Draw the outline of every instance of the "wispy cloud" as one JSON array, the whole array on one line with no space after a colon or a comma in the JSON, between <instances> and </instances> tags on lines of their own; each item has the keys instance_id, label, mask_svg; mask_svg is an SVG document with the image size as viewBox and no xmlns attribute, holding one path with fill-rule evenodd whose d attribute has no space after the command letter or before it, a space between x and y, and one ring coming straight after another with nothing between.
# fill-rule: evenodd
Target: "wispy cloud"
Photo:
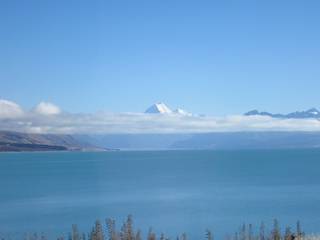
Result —
<instances>
[{"instance_id":1,"label":"wispy cloud","mask_svg":"<svg viewBox=\"0 0 320 240\"><path fill-rule=\"evenodd\" d=\"M108 113L104 112L89 114L80 113L74 114L61 111L59 107L51 103L41 103L31 110L24 110L16 103L5 100L0 100L0 130L21 131L21 132L38 133L81 134L96 134L119 133L191 133L245 131L320 131L320 121L316 119L277 119L264 116L247 116L237 115L222 117L196 116L185 116L177 114L155 114L133 113Z\"/></svg>"}]
</instances>

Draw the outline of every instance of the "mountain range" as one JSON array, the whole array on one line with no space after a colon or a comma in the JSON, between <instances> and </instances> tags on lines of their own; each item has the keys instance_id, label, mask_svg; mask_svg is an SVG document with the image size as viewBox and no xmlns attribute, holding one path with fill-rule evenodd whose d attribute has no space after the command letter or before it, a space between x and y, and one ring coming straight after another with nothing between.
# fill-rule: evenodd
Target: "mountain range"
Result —
<instances>
[{"instance_id":1,"label":"mountain range","mask_svg":"<svg viewBox=\"0 0 320 240\"><path fill-rule=\"evenodd\" d=\"M311 108L311 109L304 111L298 111L286 114L281 114L279 113L275 114L267 112L260 112L257 110L253 110L248 112L243 115L248 116L268 116L274 118L293 119L301 119L312 118L319 119L320 117L320 112L319 110L315 108Z\"/></svg>"},{"instance_id":2,"label":"mountain range","mask_svg":"<svg viewBox=\"0 0 320 240\"><path fill-rule=\"evenodd\" d=\"M246 116L266 116L274 118L287 119L306 119L310 118L315 119L320 119L320 112L318 109L314 108L310 108L310 109L304 111L300 111L292 112L287 114L277 113L272 113L264 111L252 110L243 114ZM202 115L195 115L184 110L180 108L174 109L176 110L171 110L166 104L162 102L158 102L150 106L145 112L145 113L150 114L175 114L183 116L204 116Z\"/></svg>"},{"instance_id":3,"label":"mountain range","mask_svg":"<svg viewBox=\"0 0 320 240\"><path fill-rule=\"evenodd\" d=\"M0 131L0 151L95 151L103 151L111 149L128 150L163 150L210 149L214 150L235 149L280 149L307 148L320 149L320 132L223 132L209 133L187 134L111 134L87 135L76 135L34 134L18 133L16 132Z\"/></svg>"},{"instance_id":4,"label":"mountain range","mask_svg":"<svg viewBox=\"0 0 320 240\"><path fill-rule=\"evenodd\" d=\"M286 132L222 132L208 133L186 134L181 133L179 134L109 134L101 135L79 136L74 136L77 138L83 139L97 146L123 150L181 150L204 149L214 150L259 149L284 149L305 148L320 149L320 132Z\"/></svg>"}]
</instances>

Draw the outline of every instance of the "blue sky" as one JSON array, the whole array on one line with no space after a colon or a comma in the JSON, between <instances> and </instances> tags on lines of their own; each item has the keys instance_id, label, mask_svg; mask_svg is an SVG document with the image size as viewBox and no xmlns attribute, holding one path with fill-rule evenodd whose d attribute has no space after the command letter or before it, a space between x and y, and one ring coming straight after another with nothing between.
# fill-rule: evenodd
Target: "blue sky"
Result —
<instances>
[{"instance_id":1,"label":"blue sky","mask_svg":"<svg viewBox=\"0 0 320 240\"><path fill-rule=\"evenodd\" d=\"M148 106L157 101L163 101L173 108L182 107L192 112L214 115L237 114L256 108L273 112L287 112L320 106L320 29L319 1L193 1L120 1L44 1L23 1L5 0L0 2L0 97L16 102L29 109L41 101L53 102L68 112L94 112L100 110L115 112L131 111L136 112L144 111Z\"/></svg>"}]
</instances>

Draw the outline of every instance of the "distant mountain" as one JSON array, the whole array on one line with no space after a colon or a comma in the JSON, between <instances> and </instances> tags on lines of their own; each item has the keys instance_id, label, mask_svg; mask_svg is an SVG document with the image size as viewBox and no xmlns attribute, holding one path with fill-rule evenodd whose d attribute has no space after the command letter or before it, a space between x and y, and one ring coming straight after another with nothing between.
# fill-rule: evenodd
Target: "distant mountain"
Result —
<instances>
[{"instance_id":1,"label":"distant mountain","mask_svg":"<svg viewBox=\"0 0 320 240\"><path fill-rule=\"evenodd\" d=\"M246 113L243 115L249 116L253 116L257 115L262 116L267 116L275 118L282 118L295 119L299 119L314 118L319 119L320 117L320 111L315 108L311 108L311 109L304 111L298 111L287 114L275 114L267 112L260 112L257 110L253 110Z\"/></svg>"},{"instance_id":2,"label":"distant mountain","mask_svg":"<svg viewBox=\"0 0 320 240\"><path fill-rule=\"evenodd\" d=\"M182 109L178 108L172 112L176 113L174 114L177 114L185 116L193 116L193 114L186 111Z\"/></svg>"},{"instance_id":3,"label":"distant mountain","mask_svg":"<svg viewBox=\"0 0 320 240\"><path fill-rule=\"evenodd\" d=\"M44 134L32 134L15 132L7 131L0 131L0 151L62 151L100 151L104 148L97 147L84 141L80 141L74 137L70 135Z\"/></svg>"},{"instance_id":4,"label":"distant mountain","mask_svg":"<svg viewBox=\"0 0 320 240\"><path fill-rule=\"evenodd\" d=\"M211 133L195 134L190 138L178 141L171 145L171 148L176 149L208 149L221 150L250 149L290 149L305 148L320 149L320 132L229 132L231 133L223 132L220 133Z\"/></svg>"},{"instance_id":5,"label":"distant mountain","mask_svg":"<svg viewBox=\"0 0 320 240\"><path fill-rule=\"evenodd\" d=\"M97 135L83 136L83 139L97 146L123 150L152 150L195 149L212 149L217 150L230 149L281 149L304 148L315 148L320 149L320 132L219 132L215 133L182 134L115 134Z\"/></svg>"},{"instance_id":6,"label":"distant mountain","mask_svg":"<svg viewBox=\"0 0 320 240\"><path fill-rule=\"evenodd\" d=\"M145 113L156 114L176 114L186 116L192 116L193 114L186 111L180 108L176 108L178 109L172 111L167 105L161 102L157 103L156 103L149 107L145 112Z\"/></svg>"},{"instance_id":7,"label":"distant mountain","mask_svg":"<svg viewBox=\"0 0 320 240\"><path fill-rule=\"evenodd\" d=\"M104 148L108 148L124 150L161 150L170 149L175 143L189 139L194 135L191 134L101 134L97 135L80 135L75 137L89 142L96 146Z\"/></svg>"},{"instance_id":8,"label":"distant mountain","mask_svg":"<svg viewBox=\"0 0 320 240\"><path fill-rule=\"evenodd\" d=\"M172 113L172 111L168 106L161 102L157 103L156 103L149 107L145 112L145 113L158 114L167 114Z\"/></svg>"}]
</instances>

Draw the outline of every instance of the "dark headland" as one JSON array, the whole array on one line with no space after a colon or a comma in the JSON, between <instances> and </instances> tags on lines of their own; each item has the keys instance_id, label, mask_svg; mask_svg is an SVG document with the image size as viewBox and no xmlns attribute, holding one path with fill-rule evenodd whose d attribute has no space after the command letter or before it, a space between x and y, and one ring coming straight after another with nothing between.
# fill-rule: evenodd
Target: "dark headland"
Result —
<instances>
[{"instance_id":1,"label":"dark headland","mask_svg":"<svg viewBox=\"0 0 320 240\"><path fill-rule=\"evenodd\" d=\"M0 131L0 152L20 152L24 151L28 152L37 151L103 151L112 150L107 148L97 147L84 141L79 140L70 135L48 134L33 134L16 132L6 131Z\"/></svg>"}]
</instances>

